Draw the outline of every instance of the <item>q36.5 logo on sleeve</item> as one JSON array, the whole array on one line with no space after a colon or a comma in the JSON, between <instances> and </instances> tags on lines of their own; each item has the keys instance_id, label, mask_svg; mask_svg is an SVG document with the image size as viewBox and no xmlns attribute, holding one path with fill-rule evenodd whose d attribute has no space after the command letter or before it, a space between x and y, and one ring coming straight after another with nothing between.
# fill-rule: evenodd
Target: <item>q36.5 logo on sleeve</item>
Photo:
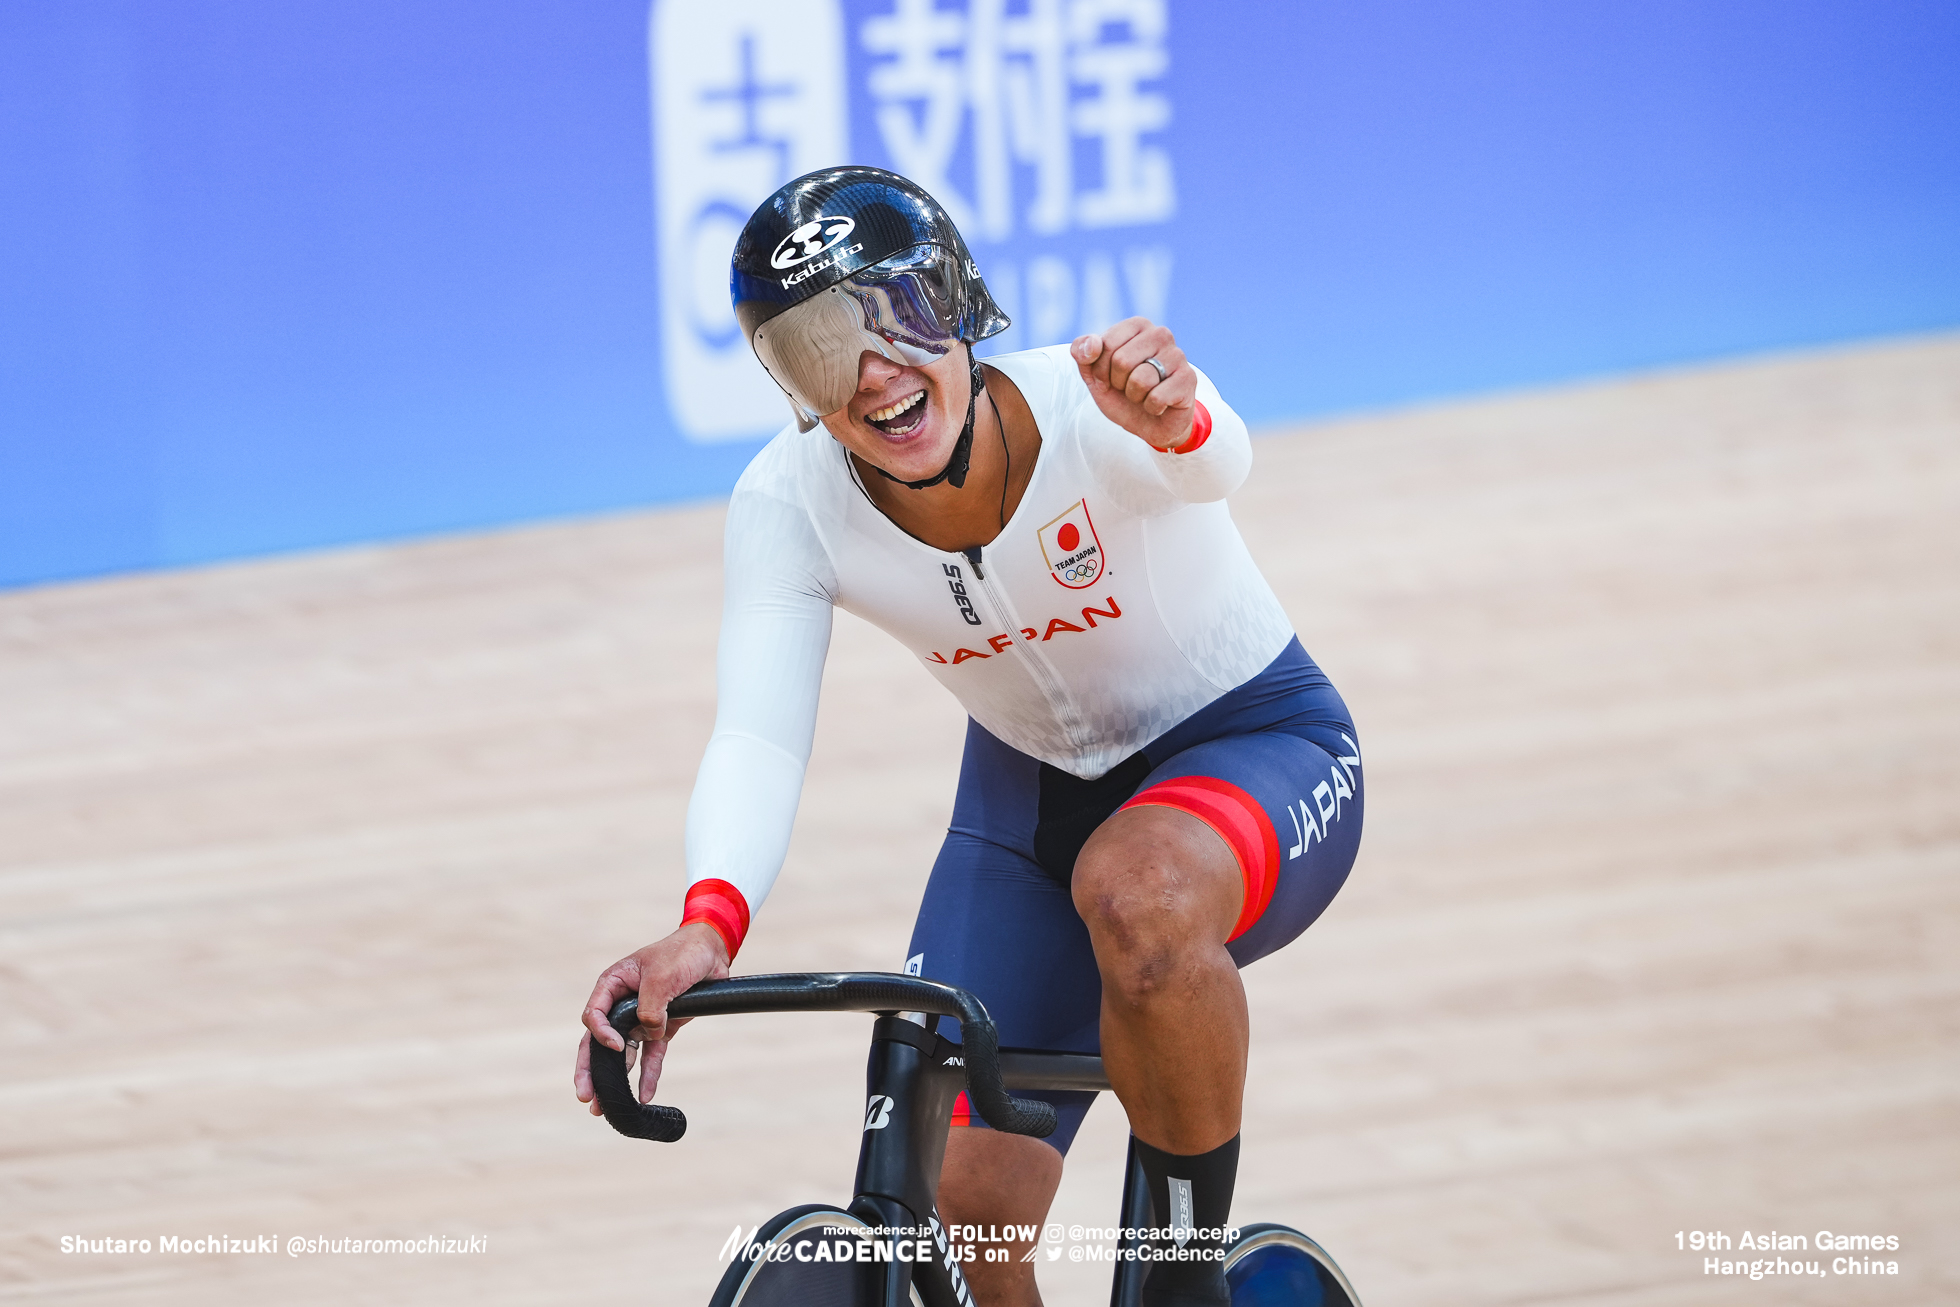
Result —
<instances>
[{"instance_id":1,"label":"q36.5 logo on sleeve","mask_svg":"<svg viewBox=\"0 0 1960 1307\"><path fill-rule=\"evenodd\" d=\"M770 263L776 270L786 270L810 259L844 240L855 228L854 219L842 216L824 216L801 225L785 236L772 253Z\"/></svg>"},{"instance_id":2,"label":"q36.5 logo on sleeve","mask_svg":"<svg viewBox=\"0 0 1960 1307\"><path fill-rule=\"evenodd\" d=\"M1049 523L1040 528L1039 539L1044 558L1057 582L1068 588L1086 588L1101 579L1106 562L1084 499L1080 500Z\"/></svg>"}]
</instances>

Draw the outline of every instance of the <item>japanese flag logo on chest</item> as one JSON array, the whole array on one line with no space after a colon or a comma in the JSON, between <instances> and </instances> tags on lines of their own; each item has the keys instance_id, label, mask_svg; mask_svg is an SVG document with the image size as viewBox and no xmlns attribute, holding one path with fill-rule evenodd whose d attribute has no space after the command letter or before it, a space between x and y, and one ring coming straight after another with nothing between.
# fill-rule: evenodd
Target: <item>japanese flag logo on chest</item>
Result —
<instances>
[{"instance_id":1,"label":"japanese flag logo on chest","mask_svg":"<svg viewBox=\"0 0 1960 1307\"><path fill-rule=\"evenodd\" d=\"M1107 562L1084 499L1080 500L1039 530L1039 540L1045 561L1055 579L1066 588L1080 589L1095 584L1102 576Z\"/></svg>"}]
</instances>

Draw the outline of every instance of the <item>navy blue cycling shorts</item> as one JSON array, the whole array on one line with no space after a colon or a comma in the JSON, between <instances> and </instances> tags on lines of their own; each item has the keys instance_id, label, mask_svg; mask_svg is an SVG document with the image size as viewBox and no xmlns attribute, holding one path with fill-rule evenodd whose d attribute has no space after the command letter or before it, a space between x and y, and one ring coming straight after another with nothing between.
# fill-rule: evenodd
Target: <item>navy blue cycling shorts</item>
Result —
<instances>
[{"instance_id":1,"label":"navy blue cycling shorts","mask_svg":"<svg viewBox=\"0 0 1960 1307\"><path fill-rule=\"evenodd\" d=\"M1364 789L1355 730L1341 697L1295 639L1265 670L1181 723L1096 781L1084 781L1013 749L970 720L951 829L931 873L907 955L906 972L966 988L979 996L998 1025L1002 1047L1098 1054L1101 983L1088 931L1073 906L1069 883L1076 857L1094 829L1126 803L1165 803L1203 819L1231 845L1247 880L1246 909L1226 947L1241 968L1293 941L1324 911L1347 877L1361 837ZM1065 1153L1095 1097L1093 1092L1030 1094L1055 1104L1061 1122L1049 1142ZM967 1115L963 1096L955 1123ZM958 1026L941 1027L954 1040Z\"/></svg>"}]
</instances>

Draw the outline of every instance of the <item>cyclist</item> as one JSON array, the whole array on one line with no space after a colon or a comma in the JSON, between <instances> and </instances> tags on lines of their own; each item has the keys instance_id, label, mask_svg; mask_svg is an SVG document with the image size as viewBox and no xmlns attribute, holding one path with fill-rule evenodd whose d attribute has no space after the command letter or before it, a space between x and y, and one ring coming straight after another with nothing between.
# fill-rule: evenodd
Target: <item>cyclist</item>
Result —
<instances>
[{"instance_id":1,"label":"cyclist","mask_svg":"<svg viewBox=\"0 0 1960 1307\"><path fill-rule=\"evenodd\" d=\"M1354 728L1339 695L1303 650L1223 504L1251 467L1247 429L1163 326L1135 317L1065 345L975 361L972 346L1008 326L946 212L913 182L883 170L849 166L812 173L783 186L751 217L734 250L731 283L738 321L797 418L752 461L730 498L717 722L689 806L683 925L604 971L586 1004L575 1091L597 1113L587 1070L591 1037L621 1047L605 1013L622 996L641 1000L640 1097L650 1101L675 1027L663 1019L668 1000L700 980L724 976L786 852L812 733L834 605L893 633L960 699L970 718L954 812L907 950L907 971L973 990L997 1020L1003 1045L1100 1054L1136 1137L1161 1229L1143 1298L1151 1307L1229 1302L1218 1257L1236 1173L1249 1020L1237 968L1292 941L1322 912L1346 877L1359 840L1364 790ZM960 1107L941 1182L945 1219L987 1225L1042 1224L1091 1094L1051 1094L1061 1125L1048 1141L997 1134ZM1006 1263L968 1263L974 1291L988 1305L1039 1303L1024 1243Z\"/></svg>"}]
</instances>

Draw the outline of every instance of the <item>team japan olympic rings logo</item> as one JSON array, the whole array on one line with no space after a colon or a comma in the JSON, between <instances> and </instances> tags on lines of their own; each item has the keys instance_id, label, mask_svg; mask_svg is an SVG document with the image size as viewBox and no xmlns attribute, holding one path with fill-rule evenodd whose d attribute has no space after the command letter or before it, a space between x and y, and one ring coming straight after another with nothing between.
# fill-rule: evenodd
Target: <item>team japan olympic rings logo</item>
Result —
<instances>
[{"instance_id":1,"label":"team japan olympic rings logo","mask_svg":"<svg viewBox=\"0 0 1960 1307\"><path fill-rule=\"evenodd\" d=\"M1072 589L1082 589L1097 583L1107 569L1101 542L1096 538L1086 499L1077 501L1040 528L1038 533L1042 555L1057 583Z\"/></svg>"}]
</instances>

